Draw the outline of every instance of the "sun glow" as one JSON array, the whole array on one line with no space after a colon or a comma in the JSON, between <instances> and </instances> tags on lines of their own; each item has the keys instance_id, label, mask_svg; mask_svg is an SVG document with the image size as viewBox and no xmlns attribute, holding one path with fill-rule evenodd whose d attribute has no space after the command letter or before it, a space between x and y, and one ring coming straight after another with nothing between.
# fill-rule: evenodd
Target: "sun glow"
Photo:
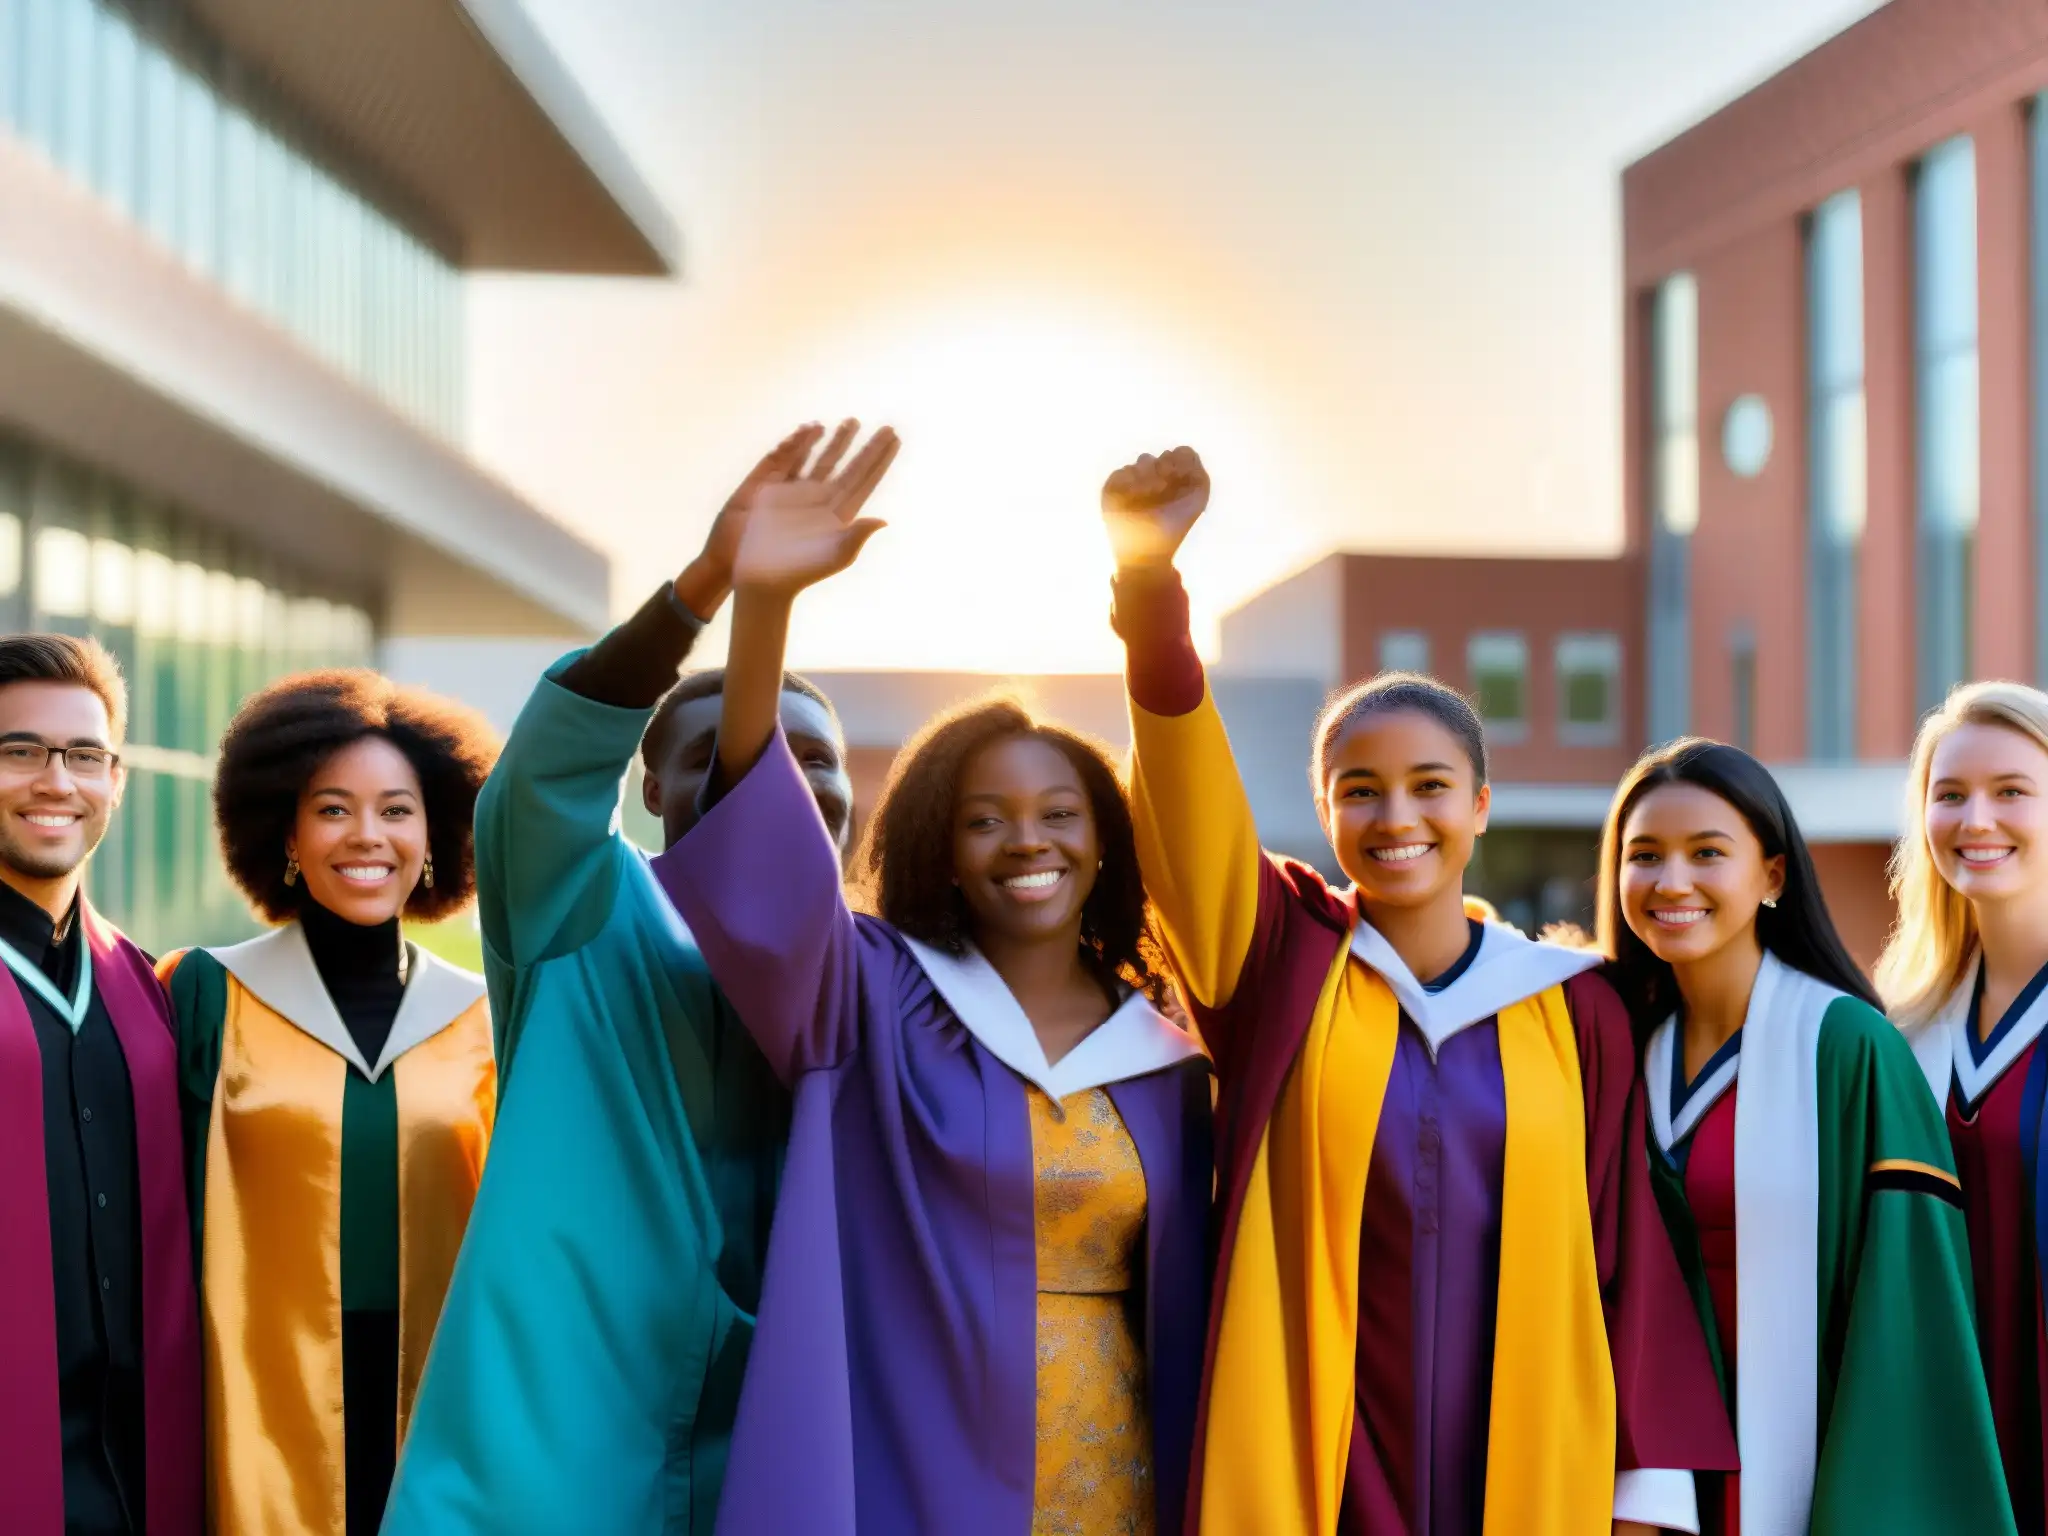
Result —
<instances>
[{"instance_id":1,"label":"sun glow","mask_svg":"<svg viewBox=\"0 0 2048 1536\"><path fill-rule=\"evenodd\" d=\"M1101 307L1061 296L930 303L888 316L793 366L780 393L799 413L843 410L899 429L905 449L869 510L891 525L868 546L855 570L811 592L799 608L790 654L797 665L842 668L905 668L1031 673L1114 670L1122 657L1108 625L1110 560L1099 522L1099 486L1108 472L1137 454L1187 443L1202 452L1216 486L1215 501L1184 556L1199 645L1212 651L1217 614L1313 552L1301 545L1294 460L1253 393L1222 361L1174 338L1147 334Z\"/></svg>"}]
</instances>

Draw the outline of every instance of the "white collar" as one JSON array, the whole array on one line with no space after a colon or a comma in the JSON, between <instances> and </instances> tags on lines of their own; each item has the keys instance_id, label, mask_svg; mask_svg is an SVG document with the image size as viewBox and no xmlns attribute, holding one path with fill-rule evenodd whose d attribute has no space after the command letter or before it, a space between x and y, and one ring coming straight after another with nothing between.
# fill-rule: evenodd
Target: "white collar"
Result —
<instances>
[{"instance_id":1,"label":"white collar","mask_svg":"<svg viewBox=\"0 0 2048 1536\"><path fill-rule=\"evenodd\" d=\"M241 944L209 951L249 992L302 1031L343 1057L374 1083L400 1055L445 1029L486 994L483 979L408 944L410 968L406 989L379 1058L374 1065L366 1062L322 982L301 925L295 920Z\"/></svg>"},{"instance_id":2,"label":"white collar","mask_svg":"<svg viewBox=\"0 0 2048 1536\"><path fill-rule=\"evenodd\" d=\"M1737 1081L1741 1057L1740 1047L1720 1063L1705 1080L1693 1085L1677 1115L1673 1114L1673 1059L1678 1050L1678 1028L1675 1014L1654 1031L1645 1053L1644 1072L1653 1128L1659 1148L1668 1153L1692 1134L1704 1117ZM1758 996L1764 991L1762 970L1751 993L1750 1014L1755 1012ZM1750 1017L1746 1014L1743 1030L1747 1032Z\"/></svg>"},{"instance_id":3,"label":"white collar","mask_svg":"<svg viewBox=\"0 0 2048 1536\"><path fill-rule=\"evenodd\" d=\"M1708 1079L1693 1086L1682 1109L1674 1117L1672 1101L1673 1057L1679 1048L1677 1019L1675 1014L1656 1028L1645 1051L1644 1072L1654 1131L1661 1149L1668 1152L1693 1132L1706 1114L1738 1079L1742 1047L1716 1067ZM1746 1044L1757 1027L1768 1031L1777 1012L1797 998L1800 1005L1818 1005L1822 1011L1839 994L1827 989L1824 1001L1813 988L1826 986L1787 966L1767 950L1762 956L1745 1012L1739 1038Z\"/></svg>"},{"instance_id":4,"label":"white collar","mask_svg":"<svg viewBox=\"0 0 2048 1536\"><path fill-rule=\"evenodd\" d=\"M1604 963L1598 952L1529 940L1505 925L1483 922L1479 951L1465 971L1448 986L1433 994L1417 981L1389 942L1361 916L1351 935L1350 952L1386 982L1435 1055L1454 1034Z\"/></svg>"},{"instance_id":5,"label":"white collar","mask_svg":"<svg viewBox=\"0 0 2048 1536\"><path fill-rule=\"evenodd\" d=\"M1974 1105L2048 1028L2048 988L2035 999L1980 1064L1976 1059L1971 1038L1976 1027L1973 1005L1982 959L1974 956L1960 983L1934 1019L1911 1035L1916 1055L1938 1101L1946 1107L1951 1076L1963 1105Z\"/></svg>"},{"instance_id":6,"label":"white collar","mask_svg":"<svg viewBox=\"0 0 2048 1536\"><path fill-rule=\"evenodd\" d=\"M1049 1063L1036 1033L1020 1004L990 962L971 945L957 958L903 935L905 944L938 993L966 1029L998 1060L1056 1101L1077 1093L1142 1076L1206 1054L1194 1036L1171 1023L1140 992L1132 992L1109 1018L1056 1063Z\"/></svg>"}]
</instances>

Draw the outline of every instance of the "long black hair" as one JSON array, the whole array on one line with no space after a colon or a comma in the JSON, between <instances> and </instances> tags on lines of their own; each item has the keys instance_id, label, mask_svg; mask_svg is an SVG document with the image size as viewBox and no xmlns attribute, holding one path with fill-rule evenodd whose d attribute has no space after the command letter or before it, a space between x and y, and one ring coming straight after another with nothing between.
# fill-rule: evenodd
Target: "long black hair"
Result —
<instances>
[{"instance_id":1,"label":"long black hair","mask_svg":"<svg viewBox=\"0 0 2048 1536\"><path fill-rule=\"evenodd\" d=\"M1627 1004L1640 1040L1678 1008L1679 996L1674 972L1627 925L1620 898L1623 829L1636 808L1651 791L1668 784L1694 785L1724 800L1741 815L1761 845L1765 857L1784 859L1784 885L1776 906L1757 912L1757 935L1762 948L1787 965L1882 1010L1874 990L1845 948L1824 902L1810 851L1781 789L1767 769L1747 752L1726 743L1685 737L1644 754L1621 781L1605 824L1600 855L1598 922L1600 949L1613 960L1608 972Z\"/></svg>"}]
</instances>

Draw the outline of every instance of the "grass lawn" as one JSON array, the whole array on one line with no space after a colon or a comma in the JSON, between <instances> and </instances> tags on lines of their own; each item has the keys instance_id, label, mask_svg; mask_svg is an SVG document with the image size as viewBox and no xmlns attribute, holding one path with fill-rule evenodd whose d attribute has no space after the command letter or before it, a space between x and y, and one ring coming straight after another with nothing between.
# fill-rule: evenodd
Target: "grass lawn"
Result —
<instances>
[{"instance_id":1,"label":"grass lawn","mask_svg":"<svg viewBox=\"0 0 2048 1536\"><path fill-rule=\"evenodd\" d=\"M472 909L435 925L407 923L406 935L411 941L438 958L467 970L480 972L483 964L481 937L475 914Z\"/></svg>"}]
</instances>

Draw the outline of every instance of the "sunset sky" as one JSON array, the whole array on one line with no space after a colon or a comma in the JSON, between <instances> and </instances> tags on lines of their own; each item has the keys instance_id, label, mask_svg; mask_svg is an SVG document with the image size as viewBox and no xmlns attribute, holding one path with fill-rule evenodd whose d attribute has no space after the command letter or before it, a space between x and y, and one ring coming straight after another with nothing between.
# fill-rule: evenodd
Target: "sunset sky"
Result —
<instances>
[{"instance_id":1,"label":"sunset sky","mask_svg":"<svg viewBox=\"0 0 2048 1536\"><path fill-rule=\"evenodd\" d=\"M1871 0L1043 0L728 0L524 0L678 220L686 253L679 283L482 278L473 285L471 422L478 451L543 505L615 554L615 605L628 608L690 554L732 480L791 424L848 413L899 427L906 449L871 510L891 522L853 571L807 598L792 643L797 665L1047 671L1115 666L1095 493L1104 474L1134 453L1186 441L1204 452L1217 486L1210 514L1184 561L1205 635L1220 612L1329 548L1610 550L1620 543L1618 171L1625 163L1872 8Z\"/></svg>"}]
</instances>

